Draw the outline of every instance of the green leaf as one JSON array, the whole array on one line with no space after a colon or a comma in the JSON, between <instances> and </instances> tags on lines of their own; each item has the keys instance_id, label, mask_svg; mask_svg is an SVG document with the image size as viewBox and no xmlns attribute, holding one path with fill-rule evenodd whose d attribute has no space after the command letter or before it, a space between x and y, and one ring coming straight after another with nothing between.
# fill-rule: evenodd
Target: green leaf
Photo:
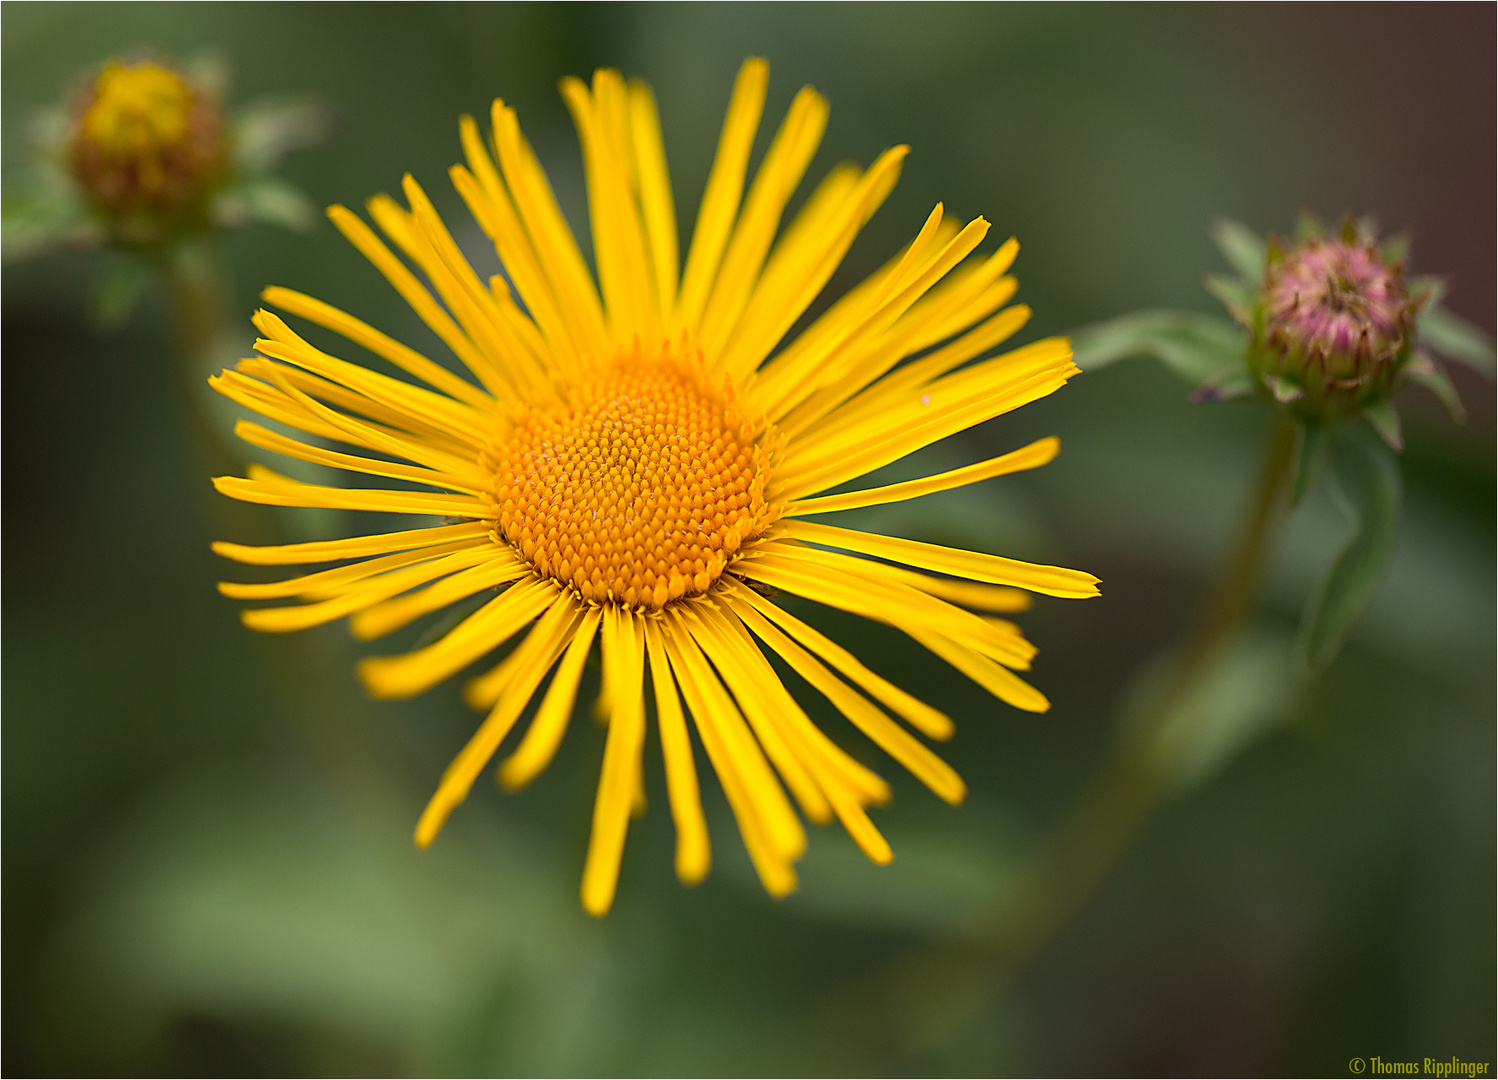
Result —
<instances>
[{"instance_id":1,"label":"green leaf","mask_svg":"<svg viewBox=\"0 0 1498 1080\"><path fill-rule=\"evenodd\" d=\"M1204 277L1204 284L1207 291L1220 301L1239 324L1248 324L1250 320L1250 309L1252 302L1251 290L1240 280L1226 275L1209 274Z\"/></svg>"},{"instance_id":2,"label":"green leaf","mask_svg":"<svg viewBox=\"0 0 1498 1080\"><path fill-rule=\"evenodd\" d=\"M1071 335L1075 362L1084 370L1095 370L1132 356L1152 356L1193 387L1241 364L1244 348L1243 332L1232 323L1219 317L1181 311L1155 310L1132 313L1081 328Z\"/></svg>"},{"instance_id":3,"label":"green leaf","mask_svg":"<svg viewBox=\"0 0 1498 1080\"><path fill-rule=\"evenodd\" d=\"M1418 319L1417 337L1423 346L1447 358L1464 363L1490 378L1494 376L1495 362L1494 344L1482 330L1432 301Z\"/></svg>"},{"instance_id":4,"label":"green leaf","mask_svg":"<svg viewBox=\"0 0 1498 1080\"><path fill-rule=\"evenodd\" d=\"M1363 415L1388 446L1397 453L1402 450L1402 435L1400 419L1397 411L1393 403L1386 400L1366 406L1363 411Z\"/></svg>"},{"instance_id":5,"label":"green leaf","mask_svg":"<svg viewBox=\"0 0 1498 1080\"><path fill-rule=\"evenodd\" d=\"M1321 669L1334 657L1347 632L1363 612L1380 583L1395 546L1402 496L1402 483L1397 459L1387 445L1362 425L1348 424L1339 428L1331 453L1334 489L1354 524L1353 534L1310 599L1301 625L1296 654L1309 671Z\"/></svg>"},{"instance_id":6,"label":"green leaf","mask_svg":"<svg viewBox=\"0 0 1498 1080\"><path fill-rule=\"evenodd\" d=\"M332 111L325 103L307 97L286 97L254 103L240 111L235 126L235 161L239 169L253 173L266 171L293 151L321 143L328 137L332 124Z\"/></svg>"},{"instance_id":7,"label":"green leaf","mask_svg":"<svg viewBox=\"0 0 1498 1080\"><path fill-rule=\"evenodd\" d=\"M144 259L126 254L119 254L113 258L91 300L91 318L100 329L111 331L121 328L127 321L147 292L153 280L152 268Z\"/></svg>"},{"instance_id":8,"label":"green leaf","mask_svg":"<svg viewBox=\"0 0 1498 1080\"><path fill-rule=\"evenodd\" d=\"M1453 419L1458 423L1465 423L1466 413L1457 391L1444 369L1425 353L1417 351L1403 372L1408 380L1433 392L1447 407Z\"/></svg>"},{"instance_id":9,"label":"green leaf","mask_svg":"<svg viewBox=\"0 0 1498 1080\"><path fill-rule=\"evenodd\" d=\"M1212 239L1231 267L1248 286L1257 287L1264 274L1266 255L1266 242L1241 223L1228 219L1219 219L1211 228Z\"/></svg>"},{"instance_id":10,"label":"green leaf","mask_svg":"<svg viewBox=\"0 0 1498 1080\"><path fill-rule=\"evenodd\" d=\"M1170 655L1147 667L1129 693L1121 733L1125 738L1146 740L1142 746L1146 760L1166 778L1177 793L1204 784L1252 744L1290 718L1299 689L1290 661L1291 650L1288 635L1262 631L1245 632L1224 646L1169 704L1161 700L1175 682L1178 658ZM1160 716L1162 703L1168 712Z\"/></svg>"},{"instance_id":11,"label":"green leaf","mask_svg":"<svg viewBox=\"0 0 1498 1080\"><path fill-rule=\"evenodd\" d=\"M1302 422L1298 425L1300 434L1290 496L1291 508L1298 506L1315 485L1325 459L1328 442L1326 427L1316 423Z\"/></svg>"}]
</instances>

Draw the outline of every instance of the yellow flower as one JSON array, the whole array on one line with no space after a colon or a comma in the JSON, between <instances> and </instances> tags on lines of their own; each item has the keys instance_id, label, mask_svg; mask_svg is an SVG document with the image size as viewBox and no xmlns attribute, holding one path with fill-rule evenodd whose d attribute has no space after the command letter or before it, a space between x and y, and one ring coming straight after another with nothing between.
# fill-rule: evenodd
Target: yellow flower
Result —
<instances>
[{"instance_id":1,"label":"yellow flower","mask_svg":"<svg viewBox=\"0 0 1498 1080\"><path fill-rule=\"evenodd\" d=\"M806 835L790 798L813 823L838 818L875 863L893 856L864 809L888 801L889 786L815 727L768 662L766 645L868 737L951 804L965 797L963 780L892 715L931 739L949 738L951 719L878 675L769 597L781 590L895 626L1006 702L1037 712L1049 703L1019 677L1036 651L1001 614L1026 608L1029 591L1073 598L1097 593L1093 575L810 522L817 514L917 497L1046 463L1059 447L1051 438L987 461L906 483L819 496L924 446L1053 392L1076 372L1067 340L1049 339L971 364L1026 323L1028 308L1009 306L1016 241L968 262L989 227L981 218L960 227L936 207L912 243L778 350L895 182L906 147L888 150L868 169L835 167L774 243L783 212L819 144L828 104L809 87L799 92L745 195L746 166L766 94L767 64L751 59L740 70L683 269L655 102L648 88L608 70L562 84L584 148L597 286L510 107L494 102L489 144L468 116L460 124L467 165L451 168L452 182L497 250L507 275L480 281L415 180L405 177L406 209L384 195L367 204L378 227L426 277L426 286L356 214L335 205L329 216L460 359L476 385L351 316L296 291L267 289L266 302L340 334L427 384L420 387L322 353L268 311L256 313L258 356L212 380L218 391L280 423L378 456L330 450L242 421L237 432L252 445L306 461L419 485L393 491L308 485L251 465L248 479L218 478L219 491L251 502L445 516L443 525L276 548L218 543L218 553L249 564L346 563L275 584L222 584L229 597L304 601L244 612L249 627L287 632L350 615L355 636L373 639L475 594L496 594L442 638L409 654L365 659L359 673L376 697L419 694L531 628L498 665L468 683L467 700L489 714L448 769L415 830L425 847L539 694L531 723L498 771L506 787L527 785L557 753L594 638L602 642L600 711L608 730L581 890L585 909L602 915L612 904L630 812L643 809L642 756L649 696L654 702L683 883L706 875L711 857L687 716L720 781L763 885L776 897L792 891Z\"/></svg>"}]
</instances>

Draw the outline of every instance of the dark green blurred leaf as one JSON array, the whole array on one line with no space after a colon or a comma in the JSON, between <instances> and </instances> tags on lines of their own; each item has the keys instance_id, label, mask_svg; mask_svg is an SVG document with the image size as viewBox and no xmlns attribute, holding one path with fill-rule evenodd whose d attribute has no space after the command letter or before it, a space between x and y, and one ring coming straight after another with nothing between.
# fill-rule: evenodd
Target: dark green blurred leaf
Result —
<instances>
[{"instance_id":1,"label":"dark green blurred leaf","mask_svg":"<svg viewBox=\"0 0 1498 1080\"><path fill-rule=\"evenodd\" d=\"M1241 223L1228 219L1219 219L1211 229L1212 239L1228 263L1248 287L1256 287L1263 276L1266 256L1266 242Z\"/></svg>"},{"instance_id":2,"label":"dark green blurred leaf","mask_svg":"<svg viewBox=\"0 0 1498 1080\"><path fill-rule=\"evenodd\" d=\"M1193 387L1238 366L1243 352L1243 333L1234 324L1222 318L1190 312L1161 310L1136 312L1084 327L1071 334L1075 362L1084 370L1095 370L1132 356L1152 356Z\"/></svg>"},{"instance_id":3,"label":"dark green blurred leaf","mask_svg":"<svg viewBox=\"0 0 1498 1080\"><path fill-rule=\"evenodd\" d=\"M1334 487L1354 524L1352 537L1312 596L1302 621L1296 654L1307 669L1314 671L1324 667L1335 655L1345 635L1365 609L1381 581L1395 545L1402 497L1402 483L1397 459L1386 444L1361 425L1346 424L1338 431L1331 450Z\"/></svg>"},{"instance_id":4,"label":"dark green blurred leaf","mask_svg":"<svg viewBox=\"0 0 1498 1080\"><path fill-rule=\"evenodd\" d=\"M1296 508L1313 488L1318 477L1325 458L1328 439L1327 430L1323 425L1303 422L1298 425L1300 434L1290 496L1290 505Z\"/></svg>"},{"instance_id":5,"label":"dark green blurred leaf","mask_svg":"<svg viewBox=\"0 0 1498 1080\"><path fill-rule=\"evenodd\" d=\"M1165 716L1154 715L1175 674L1174 657L1163 659L1145 670L1130 693L1122 730L1126 738L1147 737L1146 753L1155 766L1166 774L1176 791L1184 791L1208 781L1250 745L1288 719L1298 690L1292 669L1289 636L1268 632L1244 634L1224 647L1193 683L1178 695Z\"/></svg>"},{"instance_id":6,"label":"dark green blurred leaf","mask_svg":"<svg viewBox=\"0 0 1498 1080\"><path fill-rule=\"evenodd\" d=\"M328 137L332 123L332 110L324 103L307 97L288 97L253 103L239 112L235 127L235 162L240 169L251 172L263 172L294 151L320 143Z\"/></svg>"},{"instance_id":7,"label":"dark green blurred leaf","mask_svg":"<svg viewBox=\"0 0 1498 1080\"><path fill-rule=\"evenodd\" d=\"M92 296L90 315L100 329L114 330L124 325L146 294L153 280L153 270L144 259L121 252L112 258L98 287Z\"/></svg>"},{"instance_id":8,"label":"dark green blurred leaf","mask_svg":"<svg viewBox=\"0 0 1498 1080\"><path fill-rule=\"evenodd\" d=\"M1479 328L1439 306L1433 300L1418 319L1418 338L1422 345L1445 357L1464 363L1490 378L1494 375L1495 361L1494 343Z\"/></svg>"},{"instance_id":9,"label":"dark green blurred leaf","mask_svg":"<svg viewBox=\"0 0 1498 1080\"><path fill-rule=\"evenodd\" d=\"M1249 289L1240 279L1218 274L1208 274L1204 280L1205 288L1225 306L1234 319L1242 323L1248 323L1250 316L1251 294Z\"/></svg>"},{"instance_id":10,"label":"dark green blurred leaf","mask_svg":"<svg viewBox=\"0 0 1498 1080\"><path fill-rule=\"evenodd\" d=\"M1433 392L1446 406L1455 422L1462 423L1466 418L1466 412L1455 387L1442 367L1424 352L1417 352L1405 370L1405 376L1408 380Z\"/></svg>"},{"instance_id":11,"label":"dark green blurred leaf","mask_svg":"<svg viewBox=\"0 0 1498 1080\"><path fill-rule=\"evenodd\" d=\"M1397 453L1403 449L1401 424L1397 410L1391 401L1384 400L1365 407L1364 414L1369 423L1389 447Z\"/></svg>"},{"instance_id":12,"label":"dark green blurred leaf","mask_svg":"<svg viewBox=\"0 0 1498 1080\"><path fill-rule=\"evenodd\" d=\"M88 220L78 203L67 192L44 186L12 194L8 192L0 203L0 249L6 262L21 260L80 236L80 231L87 228Z\"/></svg>"}]
</instances>

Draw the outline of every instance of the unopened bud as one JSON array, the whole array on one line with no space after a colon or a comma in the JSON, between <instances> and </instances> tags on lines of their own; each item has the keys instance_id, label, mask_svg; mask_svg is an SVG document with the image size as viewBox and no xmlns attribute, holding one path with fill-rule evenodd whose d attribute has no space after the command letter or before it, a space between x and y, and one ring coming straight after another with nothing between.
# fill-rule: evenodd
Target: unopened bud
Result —
<instances>
[{"instance_id":1,"label":"unopened bud","mask_svg":"<svg viewBox=\"0 0 1498 1080\"><path fill-rule=\"evenodd\" d=\"M1327 418L1350 414L1389 396L1411 354L1418 302L1408 297L1401 261L1386 262L1371 240L1361 238L1349 227L1340 239L1331 240L1313 236L1297 249L1282 253L1271 243L1268 262L1253 321L1254 342L1248 356L1256 377L1278 400L1307 414Z\"/></svg>"},{"instance_id":2,"label":"unopened bud","mask_svg":"<svg viewBox=\"0 0 1498 1080\"><path fill-rule=\"evenodd\" d=\"M175 70L148 62L128 65L110 61L90 85L75 110L68 141L69 162L73 175L95 206L109 218L124 239L148 242L201 210L209 193L226 172L227 147L219 109L204 93Z\"/></svg>"}]
</instances>

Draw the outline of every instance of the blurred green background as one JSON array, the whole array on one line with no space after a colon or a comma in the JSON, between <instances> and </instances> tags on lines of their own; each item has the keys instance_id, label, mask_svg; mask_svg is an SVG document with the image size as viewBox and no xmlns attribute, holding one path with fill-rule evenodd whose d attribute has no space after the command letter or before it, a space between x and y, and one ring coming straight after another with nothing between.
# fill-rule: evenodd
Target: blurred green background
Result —
<instances>
[{"instance_id":1,"label":"blurred green background","mask_svg":"<svg viewBox=\"0 0 1498 1080\"><path fill-rule=\"evenodd\" d=\"M1042 651L1033 676L1056 705L1045 718L1010 711L881 628L819 614L839 639L959 720L949 755L973 790L962 809L944 806L886 762L896 801L875 816L898 852L891 868L873 868L836 830L815 830L798 894L776 903L760 891L713 784L715 873L694 891L676 884L656 743L646 747L651 813L632 827L615 910L602 922L583 915L576 896L603 739L580 720L551 771L519 797L481 784L431 851L416 852L408 835L433 783L475 723L453 684L406 704L367 702L341 625L283 640L253 636L215 589L213 496L182 429L164 304L156 297L118 334L96 333L84 317L100 258L67 252L4 270L4 393L3 1064L6 1074L1344 1074L1350 1058L1494 1060L1494 416L1492 384L1455 372L1472 417L1457 428L1433 399L1405 393L1407 513L1390 577L1336 664L1280 701L1271 731L1156 818L1122 868L1012 988L951 1023L870 1024L881 971L1003 899L1015 864L1105 757L1130 677L1178 636L1236 523L1267 417L1254 403L1196 408L1180 385L1143 360L1078 378L1061 393L930 452L956 463L1060 434L1059 461L870 524L1090 570L1104 579L1101 600L1041 602L1021 620ZM831 98L832 122L812 174L906 140L915 147L902 181L833 284L854 282L910 237L935 201L1021 237L1021 298L1037 310L1026 340L1147 305L1214 310L1199 278L1220 265L1206 232L1218 214L1285 233L1300 210L1367 212L1415 236L1413 270L1449 275L1451 309L1494 331L1494 8L1490 5L1285 6L4 4L3 157L7 184L24 163L27 118L96 63L121 51L220 52L234 67L234 101L290 91L320 94L339 116L334 139L293 159L285 172L317 201L356 204L414 171L469 247L480 247L446 182L462 111L483 115L496 94L515 105L576 227L586 228L579 157L556 81L612 64L655 85L684 233L702 187L735 67L750 53L771 59L770 123L808 81ZM265 283L305 289L425 348L431 339L373 270L324 223L309 236L252 228L229 243L236 311L246 319ZM1273 653L1346 525L1324 493L1285 532L1254 628Z\"/></svg>"}]
</instances>

